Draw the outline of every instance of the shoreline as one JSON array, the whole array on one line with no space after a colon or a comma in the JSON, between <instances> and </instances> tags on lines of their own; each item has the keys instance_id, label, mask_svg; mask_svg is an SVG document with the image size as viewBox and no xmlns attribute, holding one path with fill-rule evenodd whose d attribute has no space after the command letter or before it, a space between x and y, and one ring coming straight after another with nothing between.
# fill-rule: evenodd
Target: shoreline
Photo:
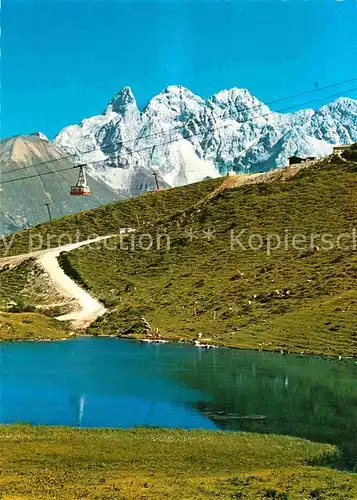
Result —
<instances>
[{"instance_id":1,"label":"shoreline","mask_svg":"<svg viewBox=\"0 0 357 500\"><path fill-rule=\"evenodd\" d=\"M319 358L327 360L340 361L351 361L356 360L357 364L357 356L330 355L326 354L318 354L311 352L283 351L279 349L268 349L256 348L244 346L234 346L222 344L207 344L201 345L195 344L195 340L170 338L161 337L157 343L154 339L148 343L145 337L141 338L133 336L109 335L78 334L74 333L65 337L55 338L27 338L5 339L0 338L0 345L7 342L9 343L20 342L45 342L66 341L78 338L108 338L154 344L170 343L190 345L199 349L208 349L212 348L229 349L243 351L251 351L255 352L280 354L282 356L292 356L304 358Z\"/></svg>"}]
</instances>

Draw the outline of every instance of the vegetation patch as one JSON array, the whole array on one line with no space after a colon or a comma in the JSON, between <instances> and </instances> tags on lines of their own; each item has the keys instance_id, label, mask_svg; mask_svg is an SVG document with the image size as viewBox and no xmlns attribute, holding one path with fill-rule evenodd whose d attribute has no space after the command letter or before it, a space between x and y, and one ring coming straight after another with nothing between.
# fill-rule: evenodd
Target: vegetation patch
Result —
<instances>
[{"instance_id":1,"label":"vegetation patch","mask_svg":"<svg viewBox=\"0 0 357 500\"><path fill-rule=\"evenodd\" d=\"M6 313L0 311L0 341L29 340L57 340L69 337L71 332L68 326L64 323L49 317L41 315L37 313Z\"/></svg>"}]
</instances>

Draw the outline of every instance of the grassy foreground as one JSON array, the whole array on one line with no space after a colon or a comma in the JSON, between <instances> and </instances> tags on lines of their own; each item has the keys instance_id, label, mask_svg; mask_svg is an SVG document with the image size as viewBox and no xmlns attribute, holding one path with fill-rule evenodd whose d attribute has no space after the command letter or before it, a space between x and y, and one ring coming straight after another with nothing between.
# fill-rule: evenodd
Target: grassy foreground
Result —
<instances>
[{"instance_id":1,"label":"grassy foreground","mask_svg":"<svg viewBox=\"0 0 357 500\"><path fill-rule=\"evenodd\" d=\"M357 499L357 475L340 472L325 467L337 458L336 448L330 445L318 444L297 438L255 434L153 429L142 428L129 430L81 429L19 425L1 425L0 429L1 453L1 498L5 500L22 499L119 499L123 500L150 499L195 499L216 498L225 499L242 498L254 500L268 498L296 500L313 498L326 499Z\"/></svg>"}]
</instances>

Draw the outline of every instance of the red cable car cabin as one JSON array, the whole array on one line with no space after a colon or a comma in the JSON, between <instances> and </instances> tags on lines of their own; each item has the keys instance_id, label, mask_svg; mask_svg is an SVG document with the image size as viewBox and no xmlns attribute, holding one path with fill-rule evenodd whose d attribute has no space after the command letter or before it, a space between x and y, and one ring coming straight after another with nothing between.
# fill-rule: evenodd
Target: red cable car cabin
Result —
<instances>
[{"instance_id":1,"label":"red cable car cabin","mask_svg":"<svg viewBox=\"0 0 357 500\"><path fill-rule=\"evenodd\" d=\"M80 165L79 168L79 176L76 185L72 186L71 185L71 189L70 194L76 196L89 196L90 194L90 188L88 184L87 183L85 172L83 167L86 165Z\"/></svg>"}]
</instances>

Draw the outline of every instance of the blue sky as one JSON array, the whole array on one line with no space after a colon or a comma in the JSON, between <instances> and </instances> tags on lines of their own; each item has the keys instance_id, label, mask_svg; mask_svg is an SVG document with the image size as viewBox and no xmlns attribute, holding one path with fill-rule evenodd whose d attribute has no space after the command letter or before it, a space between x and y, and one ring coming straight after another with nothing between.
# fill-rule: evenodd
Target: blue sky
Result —
<instances>
[{"instance_id":1,"label":"blue sky","mask_svg":"<svg viewBox=\"0 0 357 500\"><path fill-rule=\"evenodd\" d=\"M357 0L294 0L170 1L55 1L30 1L4 0L2 18L2 137L41 131L51 138L65 126L102 112L111 97L125 85L131 86L140 106L144 106L150 98L171 84L182 84L203 97L208 97L221 89L235 86L247 88L260 99L267 101L314 88L316 81L320 86L357 77ZM322 92L321 96L356 87L357 83ZM300 103L321 95L301 97ZM277 109L291 102L273 106ZM308 107L322 106L323 102ZM354 91L349 97L357 97Z\"/></svg>"}]
</instances>

